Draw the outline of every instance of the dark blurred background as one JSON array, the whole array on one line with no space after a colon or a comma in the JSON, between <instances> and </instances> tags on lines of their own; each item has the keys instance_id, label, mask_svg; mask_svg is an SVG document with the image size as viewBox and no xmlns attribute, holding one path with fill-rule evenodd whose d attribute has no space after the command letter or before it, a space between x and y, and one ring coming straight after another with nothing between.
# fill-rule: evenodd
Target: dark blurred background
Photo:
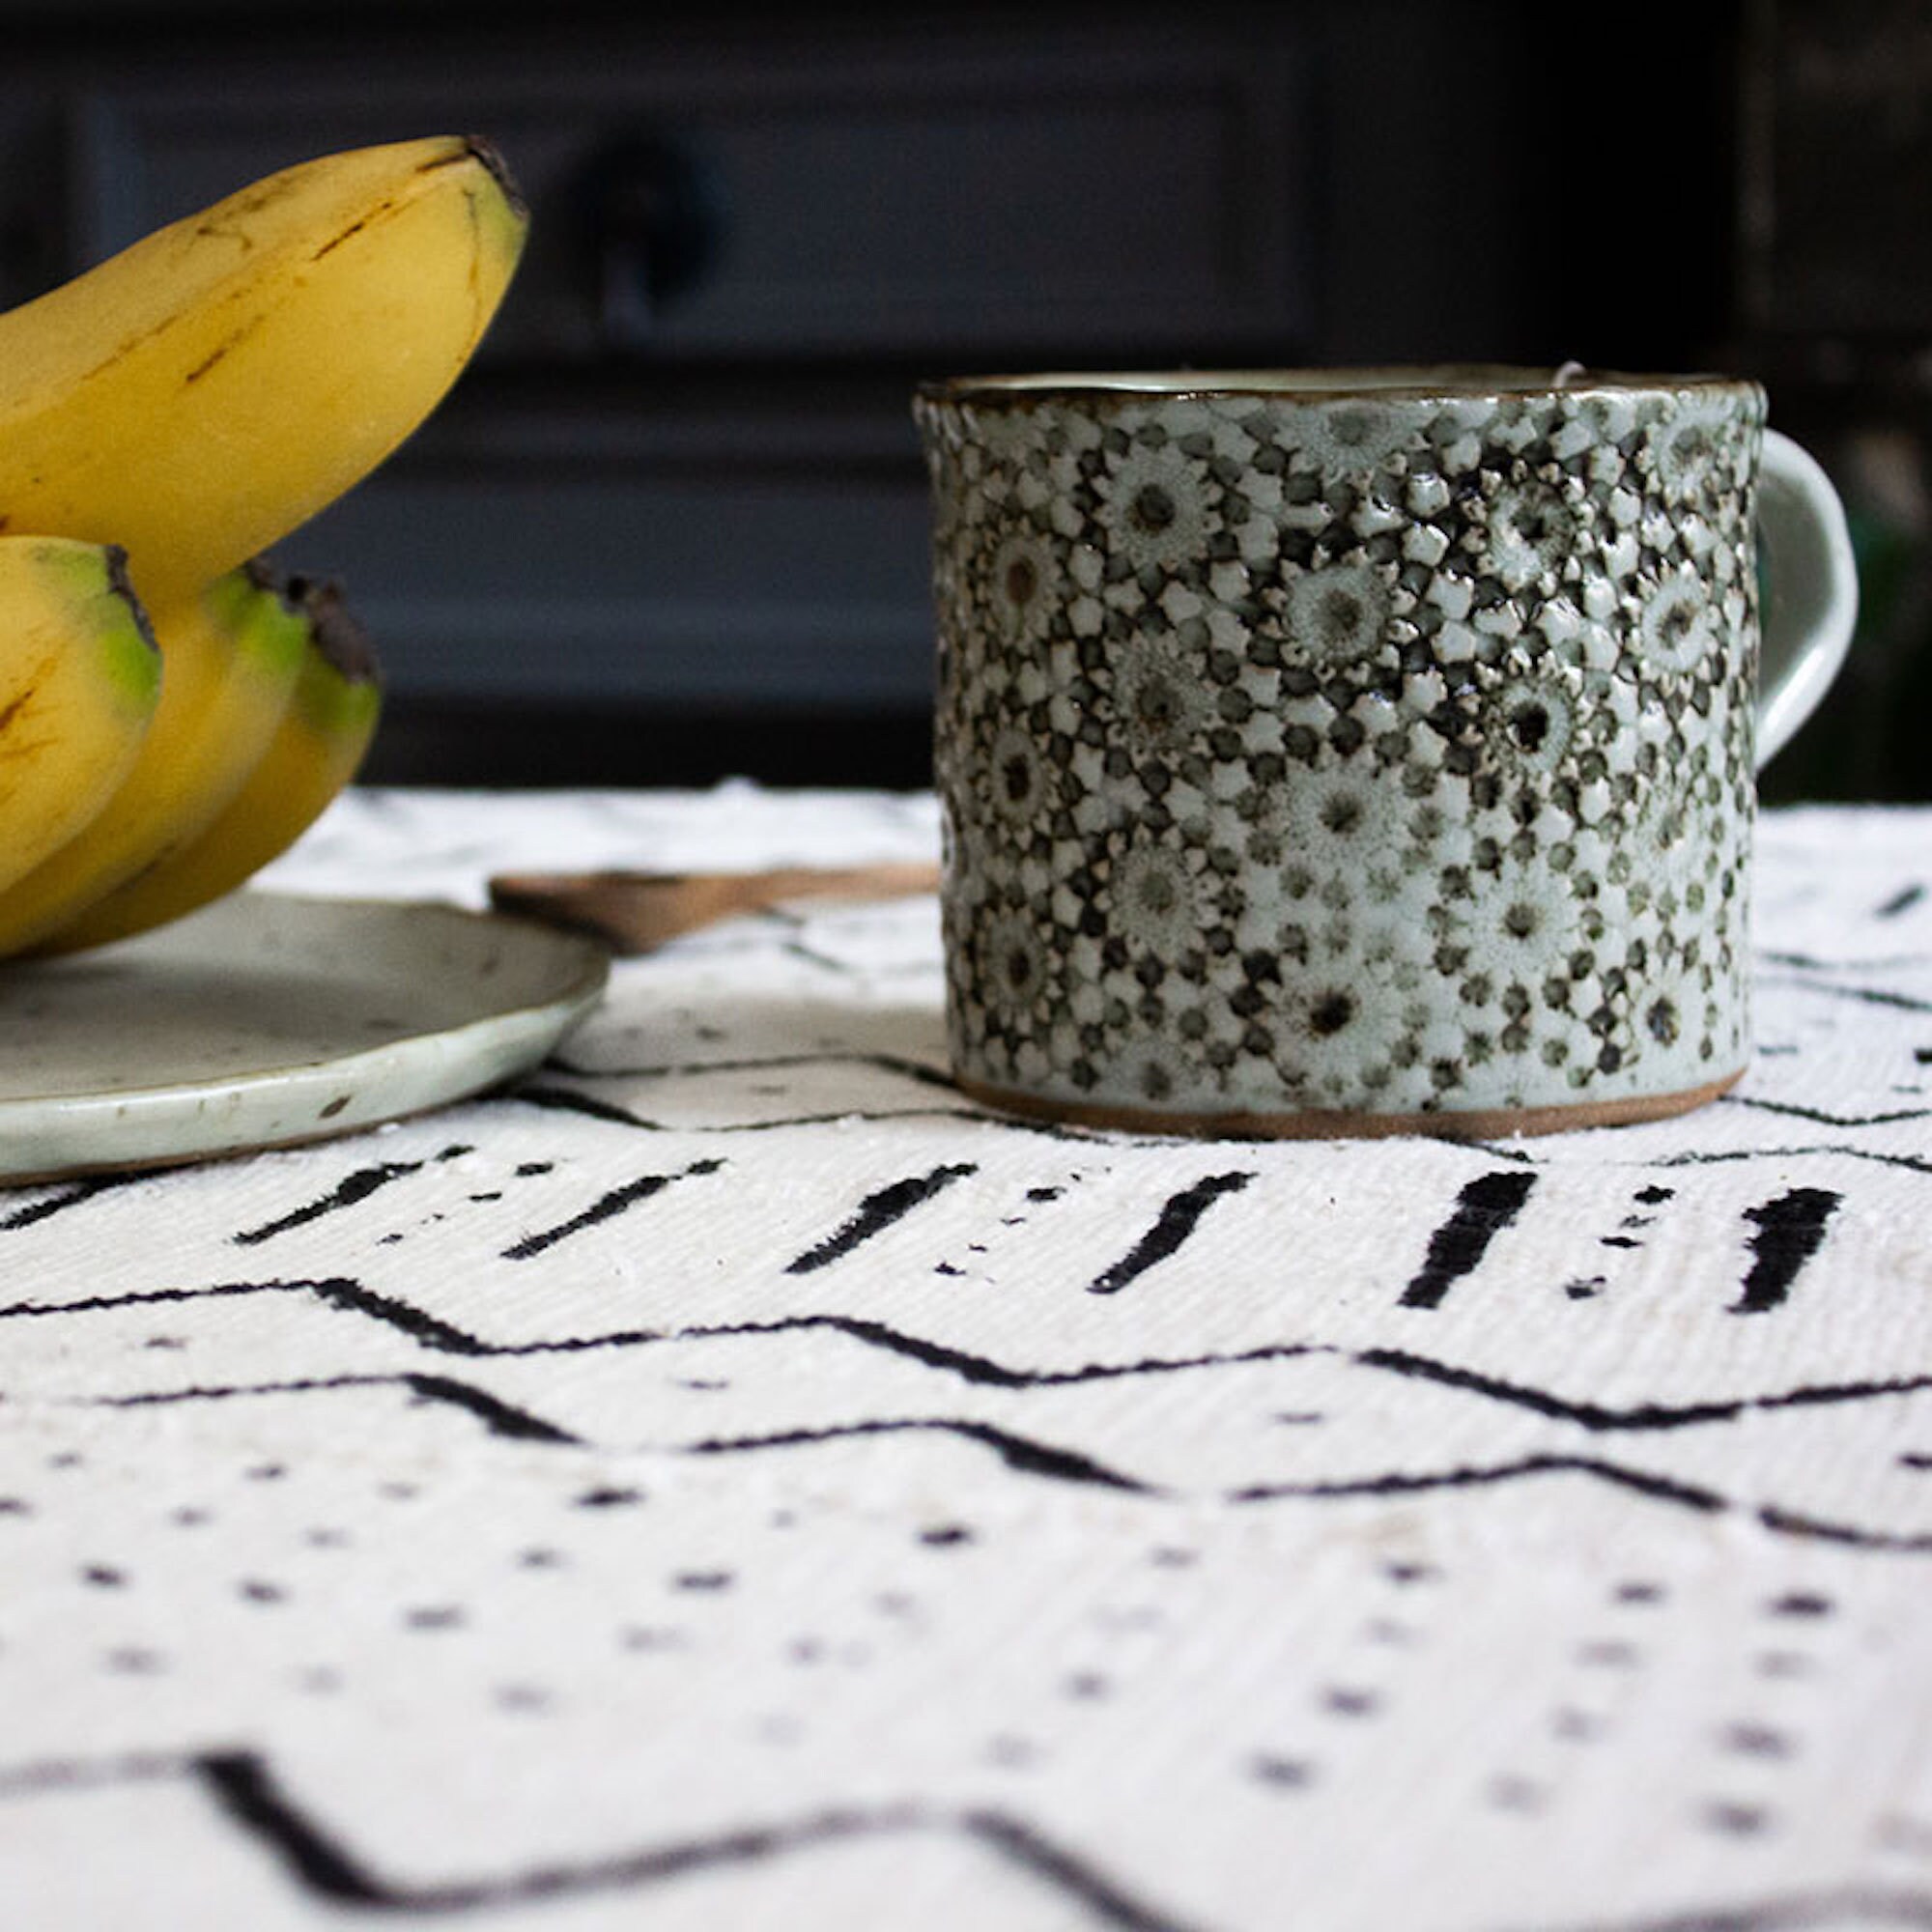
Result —
<instances>
[{"instance_id":1,"label":"dark blurred background","mask_svg":"<svg viewBox=\"0 0 1932 1932\"><path fill-rule=\"evenodd\" d=\"M367 776L384 782L692 784L738 773L779 783L921 785L927 778L926 506L908 397L920 378L992 369L1476 358L1738 371L1768 384L1776 421L1826 462L1852 509L1863 582L1861 639L1828 706L1766 777L1767 798L1932 798L1932 763L1915 743L1932 695L1932 10L1920 0L1630 0L1610 10L1497 0L978 6L468 4L0 0L0 303L20 300L149 229L288 162L341 146L444 131L480 131L501 147L535 209L531 250L482 355L431 424L376 476L281 548L285 563L345 579L388 665L392 699Z\"/></svg>"}]
</instances>

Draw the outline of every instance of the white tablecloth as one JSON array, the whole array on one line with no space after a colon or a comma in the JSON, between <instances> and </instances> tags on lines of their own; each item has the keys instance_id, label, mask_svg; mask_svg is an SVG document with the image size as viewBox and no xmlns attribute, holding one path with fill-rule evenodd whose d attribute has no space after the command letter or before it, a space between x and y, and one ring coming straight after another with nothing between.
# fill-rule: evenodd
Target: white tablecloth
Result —
<instances>
[{"instance_id":1,"label":"white tablecloth","mask_svg":"<svg viewBox=\"0 0 1932 1932\"><path fill-rule=\"evenodd\" d=\"M1504 1145L1178 1142L1016 1125L964 1103L945 1082L931 900L759 916L619 964L601 1010L521 1089L359 1137L142 1178L79 1180L0 1192L0 1922L26 1932L468 1919L495 1928L1201 1928L1201 1932L1561 1932L1932 1926L1932 812L1773 813L1761 830L1757 1059L1733 1096L1684 1122ZM491 870L622 864L671 867L930 855L929 798L696 794L351 794L268 883L480 902Z\"/></svg>"}]
</instances>

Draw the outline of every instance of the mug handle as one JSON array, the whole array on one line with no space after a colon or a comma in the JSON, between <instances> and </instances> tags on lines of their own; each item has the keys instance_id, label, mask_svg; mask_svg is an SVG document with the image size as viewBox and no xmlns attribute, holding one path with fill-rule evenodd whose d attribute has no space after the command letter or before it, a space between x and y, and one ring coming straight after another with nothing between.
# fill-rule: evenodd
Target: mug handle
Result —
<instances>
[{"instance_id":1,"label":"mug handle","mask_svg":"<svg viewBox=\"0 0 1932 1932\"><path fill-rule=\"evenodd\" d=\"M1794 440L1770 428L1765 429L1757 490L1758 534L1764 561L1764 595L1756 733L1756 765L1759 770L1785 745L1815 709L1838 672L1852 638L1858 611L1857 573L1842 503L1822 467Z\"/></svg>"}]
</instances>

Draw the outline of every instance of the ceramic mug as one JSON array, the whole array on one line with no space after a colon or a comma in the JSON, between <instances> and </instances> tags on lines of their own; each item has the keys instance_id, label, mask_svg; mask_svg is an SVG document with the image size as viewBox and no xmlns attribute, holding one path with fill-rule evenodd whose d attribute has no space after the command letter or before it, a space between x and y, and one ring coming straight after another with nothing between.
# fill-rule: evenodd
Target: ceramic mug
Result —
<instances>
[{"instance_id":1,"label":"ceramic mug","mask_svg":"<svg viewBox=\"0 0 1932 1932\"><path fill-rule=\"evenodd\" d=\"M938 662L934 771L945 829L942 899L952 1067L968 1094L1018 1112L1106 1125L1250 1135L1427 1132L1488 1136L1654 1119L1710 1100L1740 1076L1749 1056L1749 887L1756 769L1792 734L1831 683L1851 636L1857 590L1842 508L1818 465L1765 424L1765 393L1748 380L1459 367L1223 374L1016 376L925 384L913 401L932 484Z\"/></svg>"}]
</instances>

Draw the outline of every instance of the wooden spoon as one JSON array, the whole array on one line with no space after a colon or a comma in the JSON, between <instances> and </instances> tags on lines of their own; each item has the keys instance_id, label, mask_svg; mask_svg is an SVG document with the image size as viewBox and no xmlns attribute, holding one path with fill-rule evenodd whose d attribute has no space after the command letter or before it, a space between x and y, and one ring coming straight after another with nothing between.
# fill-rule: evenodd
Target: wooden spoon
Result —
<instances>
[{"instance_id":1,"label":"wooden spoon","mask_svg":"<svg viewBox=\"0 0 1932 1932\"><path fill-rule=\"evenodd\" d=\"M939 867L921 863L880 863L851 867L786 867L746 872L655 872L618 868L578 873L497 875L490 880L490 897L496 909L591 934L621 955L646 953L679 935L724 919L809 897L867 901L934 892L939 884Z\"/></svg>"}]
</instances>

